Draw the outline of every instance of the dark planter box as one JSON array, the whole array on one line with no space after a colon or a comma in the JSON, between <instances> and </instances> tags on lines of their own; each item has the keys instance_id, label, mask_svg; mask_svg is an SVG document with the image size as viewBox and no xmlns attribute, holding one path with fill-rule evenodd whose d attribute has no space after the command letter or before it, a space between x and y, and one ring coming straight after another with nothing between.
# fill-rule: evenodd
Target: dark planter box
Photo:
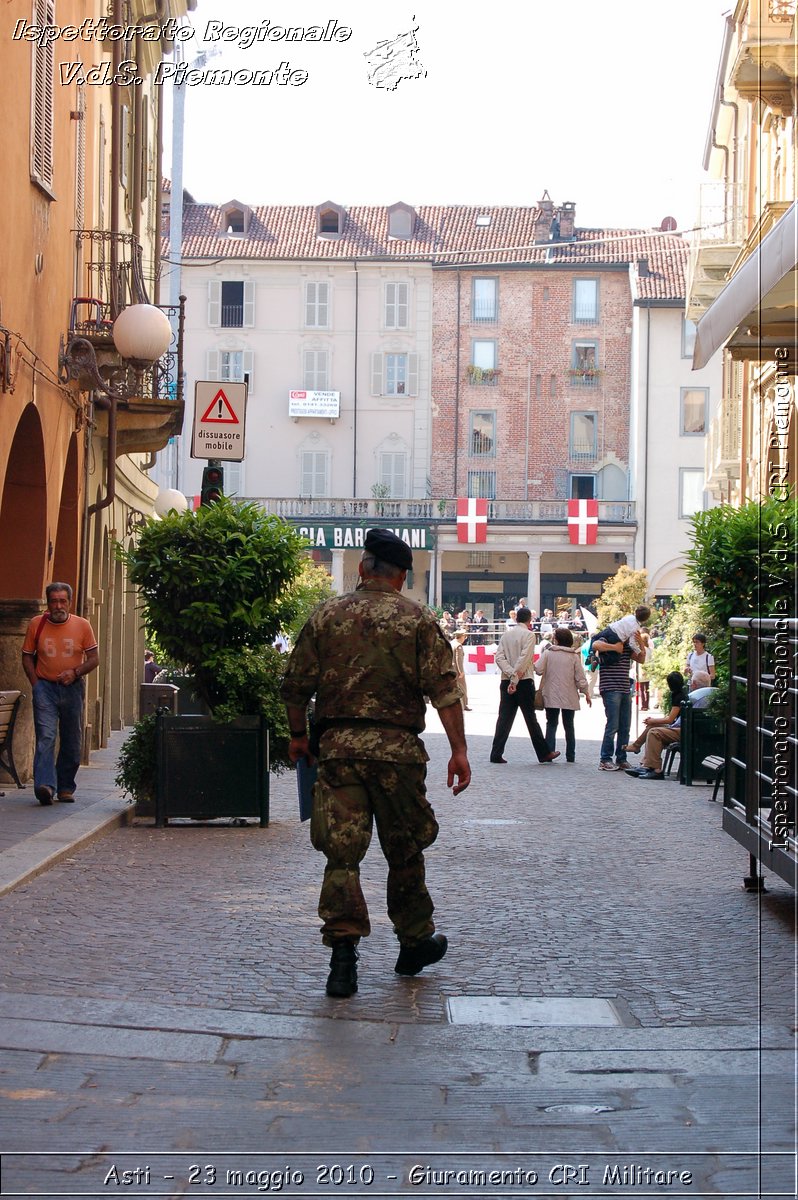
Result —
<instances>
[{"instance_id":1,"label":"dark planter box","mask_svg":"<svg viewBox=\"0 0 798 1200\"><path fill-rule=\"evenodd\" d=\"M203 821L224 818L257 818L262 827L269 824L269 745L268 730L262 717L246 716L224 723L215 723L211 717L200 715L158 716L156 732L157 788L156 799L156 826L163 826L168 819L177 817Z\"/></svg>"},{"instance_id":2,"label":"dark planter box","mask_svg":"<svg viewBox=\"0 0 798 1200\"><path fill-rule=\"evenodd\" d=\"M687 704L682 707L680 734L681 749L680 758L680 783L691 786L698 782L703 783L714 782L714 770L703 766L703 761L706 757L715 756L725 757L725 726L724 722L702 710L694 709Z\"/></svg>"}]
</instances>

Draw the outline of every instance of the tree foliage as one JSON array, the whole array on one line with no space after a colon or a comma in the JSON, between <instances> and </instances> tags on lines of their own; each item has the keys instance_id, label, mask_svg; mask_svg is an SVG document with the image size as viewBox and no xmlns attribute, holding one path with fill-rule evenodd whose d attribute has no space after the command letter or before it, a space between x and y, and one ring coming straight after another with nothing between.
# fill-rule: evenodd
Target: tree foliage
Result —
<instances>
[{"instance_id":1,"label":"tree foliage","mask_svg":"<svg viewBox=\"0 0 798 1200\"><path fill-rule=\"evenodd\" d=\"M704 596L694 584L688 584L666 612L659 626L662 636L655 647L652 662L648 665L649 677L653 685L663 693L667 690L666 677L671 671L679 671L684 674L687 656L693 650L692 637L699 632L706 633L708 649L713 653L718 641L718 628L712 614L707 612Z\"/></svg>"},{"instance_id":2,"label":"tree foliage","mask_svg":"<svg viewBox=\"0 0 798 1200\"><path fill-rule=\"evenodd\" d=\"M705 606L728 642L728 620L733 617L760 617L793 616L795 611L798 553L798 509L794 497L783 500L770 497L759 502L749 502L739 508L723 505L697 514L692 518L693 544L688 554L687 576L703 593Z\"/></svg>"},{"instance_id":3,"label":"tree foliage","mask_svg":"<svg viewBox=\"0 0 798 1200\"><path fill-rule=\"evenodd\" d=\"M213 713L219 705L231 706L231 690L247 706L263 691L262 670L273 671L273 665L267 668L262 651L270 647L281 627L289 625L297 610L298 596L292 585L301 570L303 540L292 526L251 503L238 504L225 497L214 505L149 521L143 528L136 545L121 552L127 563L130 581L137 587L143 607L145 626L171 661L186 671ZM255 658L245 669L237 662L254 654ZM254 684L250 694L242 685L246 677ZM259 710L246 706L238 714Z\"/></svg>"},{"instance_id":4,"label":"tree foliage","mask_svg":"<svg viewBox=\"0 0 798 1200\"><path fill-rule=\"evenodd\" d=\"M647 570L635 570L623 563L615 574L606 579L602 585L602 593L596 604L598 624L600 629L634 611L637 607L645 602L648 586Z\"/></svg>"},{"instance_id":5,"label":"tree foliage","mask_svg":"<svg viewBox=\"0 0 798 1200\"><path fill-rule=\"evenodd\" d=\"M302 561L299 573L291 586L291 599L294 609L293 615L282 628L293 642L313 610L320 603L332 597L333 593L332 579L326 569L305 556Z\"/></svg>"}]
</instances>

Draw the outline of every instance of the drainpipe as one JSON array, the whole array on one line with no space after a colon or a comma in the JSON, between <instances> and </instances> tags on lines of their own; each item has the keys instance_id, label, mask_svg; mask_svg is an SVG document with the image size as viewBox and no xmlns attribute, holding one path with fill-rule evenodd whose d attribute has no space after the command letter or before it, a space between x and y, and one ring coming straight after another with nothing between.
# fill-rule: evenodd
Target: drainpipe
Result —
<instances>
[{"instance_id":1,"label":"drainpipe","mask_svg":"<svg viewBox=\"0 0 798 1200\"><path fill-rule=\"evenodd\" d=\"M645 569L647 564L648 499L648 485L649 477L648 468L649 446L649 417L650 395L650 365L651 355L650 346L651 324L651 308L647 307L646 369L645 382L645 414L644 459L643 467L644 479L644 512L642 558L642 568Z\"/></svg>"},{"instance_id":2,"label":"drainpipe","mask_svg":"<svg viewBox=\"0 0 798 1200\"><path fill-rule=\"evenodd\" d=\"M526 410L525 449L525 502L528 502L529 472L529 448L530 426L531 386L531 377L532 357L528 358Z\"/></svg>"},{"instance_id":3,"label":"drainpipe","mask_svg":"<svg viewBox=\"0 0 798 1200\"><path fill-rule=\"evenodd\" d=\"M118 288L118 248L116 236L119 232L119 202L121 135L121 89L114 86L111 90L112 117L111 128L110 215L111 238L110 261L111 270L110 287L111 319L115 319L120 310ZM121 61L122 43L117 39L112 42L112 70L114 77L118 74ZM118 28L122 26L122 0L113 0L113 23Z\"/></svg>"},{"instance_id":4,"label":"drainpipe","mask_svg":"<svg viewBox=\"0 0 798 1200\"><path fill-rule=\"evenodd\" d=\"M89 506L88 511L89 517L110 506L116 497L116 473L115 466L117 454L117 398L108 398L94 394L94 407L99 408L108 412L107 460L106 469L106 494L102 499Z\"/></svg>"},{"instance_id":5,"label":"drainpipe","mask_svg":"<svg viewBox=\"0 0 798 1200\"><path fill-rule=\"evenodd\" d=\"M78 614L84 617L87 615L88 603L87 591L88 587L88 572L90 517L88 503L91 453L92 449L92 434L93 424L89 419L85 426L83 478L83 507L81 544L78 583Z\"/></svg>"},{"instance_id":6,"label":"drainpipe","mask_svg":"<svg viewBox=\"0 0 798 1200\"><path fill-rule=\"evenodd\" d=\"M359 277L357 265L357 261L353 260L355 275L354 333L354 341L353 345L354 353L353 408L353 483L352 492L353 498L357 498L357 429L358 407L358 339L359 311Z\"/></svg>"},{"instance_id":7,"label":"drainpipe","mask_svg":"<svg viewBox=\"0 0 798 1200\"><path fill-rule=\"evenodd\" d=\"M142 188L142 150L143 146L142 137L143 103L141 86L136 86L134 90L133 109L132 113L133 121L132 203L131 228L136 239L140 238L141 222ZM137 78L142 78L141 43L137 38L135 54L136 72ZM156 254L159 250L159 246L156 242Z\"/></svg>"},{"instance_id":8,"label":"drainpipe","mask_svg":"<svg viewBox=\"0 0 798 1200\"><path fill-rule=\"evenodd\" d=\"M456 305L457 311L456 338L456 367L455 390L455 414L454 437L454 465L453 498L457 498L458 478L459 426L460 382L461 323L460 305L461 301L461 273L459 265L457 271Z\"/></svg>"}]
</instances>

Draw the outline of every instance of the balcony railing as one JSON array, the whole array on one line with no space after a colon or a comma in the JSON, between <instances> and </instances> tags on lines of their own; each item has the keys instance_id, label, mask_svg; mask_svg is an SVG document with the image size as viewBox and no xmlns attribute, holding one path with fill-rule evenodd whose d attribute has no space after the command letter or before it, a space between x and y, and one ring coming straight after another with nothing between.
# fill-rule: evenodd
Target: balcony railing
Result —
<instances>
[{"instance_id":1,"label":"balcony railing","mask_svg":"<svg viewBox=\"0 0 798 1200\"><path fill-rule=\"evenodd\" d=\"M251 498L269 513L293 520L388 520L403 523L407 521L454 524L457 518L457 503L455 499L438 499L430 498L391 500L381 499L307 498L269 498L255 497ZM562 523L568 520L568 499L527 501L488 500L488 521L524 524ZM636 525L635 503L630 501L599 501L599 523Z\"/></svg>"},{"instance_id":2,"label":"balcony railing","mask_svg":"<svg viewBox=\"0 0 798 1200\"><path fill-rule=\"evenodd\" d=\"M484 301L474 300L472 306L472 323L495 323L497 320L497 306L495 301Z\"/></svg>"},{"instance_id":3,"label":"balcony railing","mask_svg":"<svg viewBox=\"0 0 798 1200\"><path fill-rule=\"evenodd\" d=\"M243 304L235 304L233 305L221 305L221 326L231 328L243 328L244 310Z\"/></svg>"},{"instance_id":4,"label":"balcony railing","mask_svg":"<svg viewBox=\"0 0 798 1200\"><path fill-rule=\"evenodd\" d=\"M581 323L594 324L598 322L598 316L596 304L593 302L574 304L573 319L574 323Z\"/></svg>"},{"instance_id":5,"label":"balcony railing","mask_svg":"<svg viewBox=\"0 0 798 1200\"><path fill-rule=\"evenodd\" d=\"M78 242L78 259L83 261L83 281L79 294L100 306L104 320L112 323L124 308L137 303L150 303L145 282L142 261L142 247L136 236L130 233L114 233L104 230L74 231Z\"/></svg>"},{"instance_id":6,"label":"balcony railing","mask_svg":"<svg viewBox=\"0 0 798 1200\"><path fill-rule=\"evenodd\" d=\"M601 372L599 368L595 367L576 367L569 370L568 374L570 382L572 386L588 387L594 387L598 385L599 379Z\"/></svg>"}]
</instances>

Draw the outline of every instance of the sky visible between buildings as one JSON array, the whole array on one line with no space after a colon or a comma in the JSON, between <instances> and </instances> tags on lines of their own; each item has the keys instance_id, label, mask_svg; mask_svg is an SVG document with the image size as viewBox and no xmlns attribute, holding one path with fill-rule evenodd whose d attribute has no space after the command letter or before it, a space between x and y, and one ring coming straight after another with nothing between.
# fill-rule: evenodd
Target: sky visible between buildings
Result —
<instances>
[{"instance_id":1,"label":"sky visible between buildings","mask_svg":"<svg viewBox=\"0 0 798 1200\"><path fill-rule=\"evenodd\" d=\"M555 202L575 201L578 225L650 228L672 215L682 231L694 226L712 93L728 6L717 0L580 0L477 3L473 0L418 0L408 3L339 2L263 4L262 0L199 0L191 21L196 33L181 49L188 65L204 50L200 71L242 70L242 78L279 69L282 62L308 75L301 85L247 82L217 85L206 76L186 89L184 184L197 201L222 202L234 197L248 204L317 204L328 198L342 204L534 204L547 188ZM252 40L251 28L322 27L327 40ZM165 166L168 174L171 148L167 124Z\"/></svg>"}]
</instances>

